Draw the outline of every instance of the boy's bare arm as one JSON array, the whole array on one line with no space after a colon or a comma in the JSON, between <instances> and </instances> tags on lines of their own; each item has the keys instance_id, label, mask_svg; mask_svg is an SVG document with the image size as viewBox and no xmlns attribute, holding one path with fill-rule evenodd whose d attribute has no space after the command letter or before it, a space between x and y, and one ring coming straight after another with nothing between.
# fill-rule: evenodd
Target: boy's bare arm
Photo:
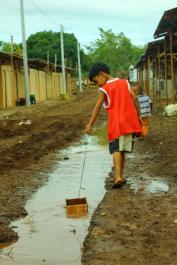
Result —
<instances>
[{"instance_id":1,"label":"boy's bare arm","mask_svg":"<svg viewBox=\"0 0 177 265\"><path fill-rule=\"evenodd\" d=\"M99 92L99 93L97 101L92 113L89 123L86 125L85 132L86 133L90 134L92 131L93 124L94 124L101 109L102 105L104 101L104 93L100 91Z\"/></svg>"},{"instance_id":2,"label":"boy's bare arm","mask_svg":"<svg viewBox=\"0 0 177 265\"><path fill-rule=\"evenodd\" d=\"M132 89L130 89L130 93L132 97L134 103L137 113L138 116L141 122L141 113L139 103L137 97L135 93Z\"/></svg>"}]
</instances>

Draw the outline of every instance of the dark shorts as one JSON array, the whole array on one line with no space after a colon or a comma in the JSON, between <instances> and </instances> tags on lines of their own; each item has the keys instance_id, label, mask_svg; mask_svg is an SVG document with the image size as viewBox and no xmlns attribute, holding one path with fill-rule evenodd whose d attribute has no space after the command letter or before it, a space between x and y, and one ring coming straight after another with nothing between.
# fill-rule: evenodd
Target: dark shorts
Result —
<instances>
[{"instance_id":1,"label":"dark shorts","mask_svg":"<svg viewBox=\"0 0 177 265\"><path fill-rule=\"evenodd\" d=\"M133 150L133 138L132 134L128 134L130 135L124 135L119 138L114 140L110 142L109 143L109 148L110 154L113 154L115 152L132 152Z\"/></svg>"}]
</instances>

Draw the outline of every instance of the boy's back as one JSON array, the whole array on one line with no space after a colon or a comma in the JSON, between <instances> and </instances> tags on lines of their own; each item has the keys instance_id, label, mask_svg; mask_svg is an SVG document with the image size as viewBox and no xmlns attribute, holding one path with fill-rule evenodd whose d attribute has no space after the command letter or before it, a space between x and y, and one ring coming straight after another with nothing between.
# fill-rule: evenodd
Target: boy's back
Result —
<instances>
[{"instance_id":1,"label":"boy's back","mask_svg":"<svg viewBox=\"0 0 177 265\"><path fill-rule=\"evenodd\" d=\"M115 79L107 81L107 82L103 87L99 88L100 91L104 93L105 97L104 105L108 113L108 135L109 141L118 138L122 135L128 134L131 133L139 133L141 130L138 118L132 99L130 92L129 87L128 81L123 79L115 78Z\"/></svg>"}]
</instances>

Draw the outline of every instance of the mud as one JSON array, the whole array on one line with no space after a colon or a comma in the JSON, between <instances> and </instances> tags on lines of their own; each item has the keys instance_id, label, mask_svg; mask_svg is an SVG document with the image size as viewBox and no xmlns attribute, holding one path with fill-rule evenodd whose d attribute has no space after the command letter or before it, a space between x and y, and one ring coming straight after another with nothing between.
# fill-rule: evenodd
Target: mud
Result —
<instances>
[{"instance_id":1,"label":"mud","mask_svg":"<svg viewBox=\"0 0 177 265\"><path fill-rule=\"evenodd\" d=\"M177 265L177 251L176 247L177 235L177 141L176 133L177 129L177 116L166 118L162 115L163 110L158 105L154 111L154 115L151 121L150 136L146 141L136 141L134 152L126 157L125 174L129 182L121 189L112 190L110 176L106 180L107 193L93 215L88 234L84 243L82 261L83 265L111 265L115 264L130 265L167 265ZM63 156L58 157L58 151L68 146L74 141L79 139L85 124L89 117L97 95L96 90L90 90L67 101L58 101L39 104L29 107L31 108L22 107L0 112L0 185L0 247L4 247L18 239L18 235L15 231L15 227L10 227L10 223L28 214L24 207L34 192L48 181L49 172L56 166L55 159L68 159ZM98 125L104 121L106 114L102 112Z\"/></svg>"},{"instance_id":2,"label":"mud","mask_svg":"<svg viewBox=\"0 0 177 265\"><path fill-rule=\"evenodd\" d=\"M133 154L127 155L125 169L125 175L128 181L126 185L119 189L111 189L111 177L114 172L110 172L109 176L106 181L107 192L103 200L99 205L92 218L88 234L85 240L82 259L83 265L111 265L115 264L124 265L164 265L168 264L173 265L177 265L177 250L176 246L177 236L177 141L177 116L165 118L162 114L162 108L156 107L154 110L154 115L151 121L151 125L149 139L136 141Z\"/></svg>"},{"instance_id":3,"label":"mud","mask_svg":"<svg viewBox=\"0 0 177 265\"><path fill-rule=\"evenodd\" d=\"M90 115L96 99L97 93L95 89L86 91L81 95L77 95L68 100L61 100L38 104L30 107L21 107L0 111L0 173L0 243L7 243L18 239L18 234L14 232L13 227L9 227L11 222L27 215L27 212L24 207L27 201L36 190L48 180L48 173L55 164L56 151L64 148L68 146L82 135L83 129ZM103 111L98 123L105 119L105 114ZM59 159L65 159L62 155Z\"/></svg>"}]
</instances>

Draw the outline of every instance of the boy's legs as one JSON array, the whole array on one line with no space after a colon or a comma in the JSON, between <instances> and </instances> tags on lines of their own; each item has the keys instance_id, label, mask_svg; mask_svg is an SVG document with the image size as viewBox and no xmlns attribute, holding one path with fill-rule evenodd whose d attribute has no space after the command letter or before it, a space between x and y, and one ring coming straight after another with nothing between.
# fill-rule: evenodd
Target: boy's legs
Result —
<instances>
[{"instance_id":1,"label":"boy's legs","mask_svg":"<svg viewBox=\"0 0 177 265\"><path fill-rule=\"evenodd\" d=\"M114 181L115 183L120 182L124 180L123 175L124 162L125 160L124 152L114 152L113 154L113 158L115 173L115 177Z\"/></svg>"},{"instance_id":2,"label":"boy's legs","mask_svg":"<svg viewBox=\"0 0 177 265\"><path fill-rule=\"evenodd\" d=\"M133 143L132 138L133 140L132 134L126 134L128 135L123 135L119 137L120 138L114 140L109 143L109 148L110 154L113 154L114 171L114 184L113 186L117 187L121 185L122 184L126 183L126 181L123 176L123 172L125 159L125 152L132 152L133 147Z\"/></svg>"}]
</instances>

